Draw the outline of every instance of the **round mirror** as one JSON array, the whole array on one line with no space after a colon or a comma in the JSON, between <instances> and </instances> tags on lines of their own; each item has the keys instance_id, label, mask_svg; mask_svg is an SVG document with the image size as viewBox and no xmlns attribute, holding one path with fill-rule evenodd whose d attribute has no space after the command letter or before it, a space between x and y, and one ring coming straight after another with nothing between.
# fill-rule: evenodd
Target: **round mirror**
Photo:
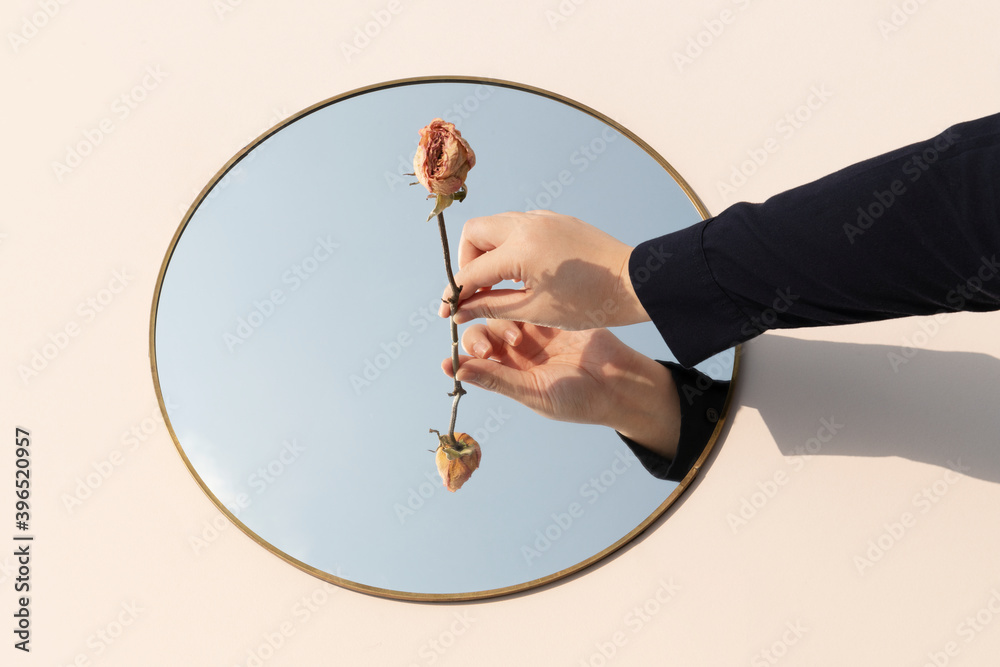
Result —
<instances>
[{"instance_id":1,"label":"round mirror","mask_svg":"<svg viewBox=\"0 0 1000 667\"><path fill-rule=\"evenodd\" d=\"M154 382L173 439L198 482L227 517L273 553L321 578L352 589L406 600L462 600L503 594L555 580L583 568L625 544L664 511L683 489L649 475L615 433L607 428L552 422L506 398L472 387L461 402L456 430L471 434L483 448L481 467L457 494L444 489L435 467L433 428L447 431L452 383L439 368L450 353L449 323L436 315L446 282L436 221L424 221L433 205L422 186L409 187L418 130L437 116L455 124L478 155L466 199L445 211L454 251L465 219L510 210L550 209L581 218L631 245L696 223L706 211L670 166L633 135L592 110L547 92L494 80L442 78L398 81L355 91L310 107L272 129L227 163L190 208L165 255L153 304L150 340ZM652 324L614 330L627 344L656 359L674 359ZM736 353L731 350L699 366L715 379L732 379Z\"/></svg>"}]
</instances>

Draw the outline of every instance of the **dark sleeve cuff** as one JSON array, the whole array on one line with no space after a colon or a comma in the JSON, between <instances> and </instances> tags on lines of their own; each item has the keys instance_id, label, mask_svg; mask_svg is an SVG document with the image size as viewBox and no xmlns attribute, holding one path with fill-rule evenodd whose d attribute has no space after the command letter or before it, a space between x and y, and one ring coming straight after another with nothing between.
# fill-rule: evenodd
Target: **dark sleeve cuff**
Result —
<instances>
[{"instance_id":1,"label":"dark sleeve cuff","mask_svg":"<svg viewBox=\"0 0 1000 667\"><path fill-rule=\"evenodd\" d=\"M742 341L733 339L732 332L744 329L750 321L714 279L703 251L702 235L715 218L710 218L684 229L641 243L632 250L629 263L631 281L641 304L675 357L684 367L691 367L718 352L729 348Z\"/></svg>"},{"instance_id":2,"label":"dark sleeve cuff","mask_svg":"<svg viewBox=\"0 0 1000 667\"><path fill-rule=\"evenodd\" d=\"M616 431L647 471L659 479L679 482L685 478L708 444L723 413L731 382L714 380L694 369L688 369L672 362L658 361L670 370L681 399L681 417L680 436L676 458L669 459L651 451Z\"/></svg>"}]
</instances>

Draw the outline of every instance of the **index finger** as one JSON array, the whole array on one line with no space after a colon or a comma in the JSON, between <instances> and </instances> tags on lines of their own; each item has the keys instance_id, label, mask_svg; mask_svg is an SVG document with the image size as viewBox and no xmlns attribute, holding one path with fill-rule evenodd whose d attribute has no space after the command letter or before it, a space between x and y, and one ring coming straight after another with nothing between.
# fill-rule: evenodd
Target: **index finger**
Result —
<instances>
[{"instance_id":1,"label":"index finger","mask_svg":"<svg viewBox=\"0 0 1000 667\"><path fill-rule=\"evenodd\" d=\"M483 254L499 247L506 240L514 226L514 220L509 213L468 219L463 228L458 249L459 269Z\"/></svg>"},{"instance_id":2,"label":"index finger","mask_svg":"<svg viewBox=\"0 0 1000 667\"><path fill-rule=\"evenodd\" d=\"M523 281L518 272L516 263L511 263L509 257L500 249L493 252L485 252L473 261L466 263L464 267L453 275L456 283L461 289L459 303L478 293L491 290L493 286L505 280ZM452 295L452 289L450 285L444 288L441 301L446 302ZM440 317L447 317L450 310L447 304L443 303L439 310Z\"/></svg>"}]
</instances>

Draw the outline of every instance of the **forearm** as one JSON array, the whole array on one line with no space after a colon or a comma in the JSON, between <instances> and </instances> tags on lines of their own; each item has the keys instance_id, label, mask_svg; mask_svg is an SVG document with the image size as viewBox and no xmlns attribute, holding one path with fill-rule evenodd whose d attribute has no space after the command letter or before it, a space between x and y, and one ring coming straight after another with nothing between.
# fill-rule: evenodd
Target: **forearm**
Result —
<instances>
[{"instance_id":1,"label":"forearm","mask_svg":"<svg viewBox=\"0 0 1000 667\"><path fill-rule=\"evenodd\" d=\"M634 353L635 361L614 385L610 393L611 408L605 425L614 429L623 437L666 459L675 459L680 438L681 406L677 387L670 371L659 363L638 353Z\"/></svg>"},{"instance_id":2,"label":"forearm","mask_svg":"<svg viewBox=\"0 0 1000 667\"><path fill-rule=\"evenodd\" d=\"M648 390L645 402L657 416L648 419L644 427L624 426L618 429L618 434L650 474L663 480L680 481L684 479L710 442L718 424L724 415L730 386L729 381L716 381L694 369L686 369L673 362L654 362L669 378L664 384L656 387L657 395ZM655 426L663 419L670 419L669 426ZM650 427L659 428L659 433L647 434Z\"/></svg>"}]
</instances>

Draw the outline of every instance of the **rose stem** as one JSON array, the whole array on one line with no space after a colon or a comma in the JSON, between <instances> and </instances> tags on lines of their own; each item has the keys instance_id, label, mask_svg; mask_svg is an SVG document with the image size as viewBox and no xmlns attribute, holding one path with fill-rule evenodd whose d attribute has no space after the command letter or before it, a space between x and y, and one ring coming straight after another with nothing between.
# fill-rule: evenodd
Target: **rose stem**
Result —
<instances>
[{"instance_id":1,"label":"rose stem","mask_svg":"<svg viewBox=\"0 0 1000 667\"><path fill-rule=\"evenodd\" d=\"M450 306L450 313L452 361L454 381L454 390L447 395L454 397L451 413L448 435L453 447L457 445L454 435L459 400L466 392L457 378L457 372L459 368L458 340L457 327L454 317L456 313L461 287L456 284L452 270L449 246L443 212L439 212L437 216L438 224L442 242L445 267L449 283L452 289L452 295L447 301Z\"/></svg>"}]
</instances>

